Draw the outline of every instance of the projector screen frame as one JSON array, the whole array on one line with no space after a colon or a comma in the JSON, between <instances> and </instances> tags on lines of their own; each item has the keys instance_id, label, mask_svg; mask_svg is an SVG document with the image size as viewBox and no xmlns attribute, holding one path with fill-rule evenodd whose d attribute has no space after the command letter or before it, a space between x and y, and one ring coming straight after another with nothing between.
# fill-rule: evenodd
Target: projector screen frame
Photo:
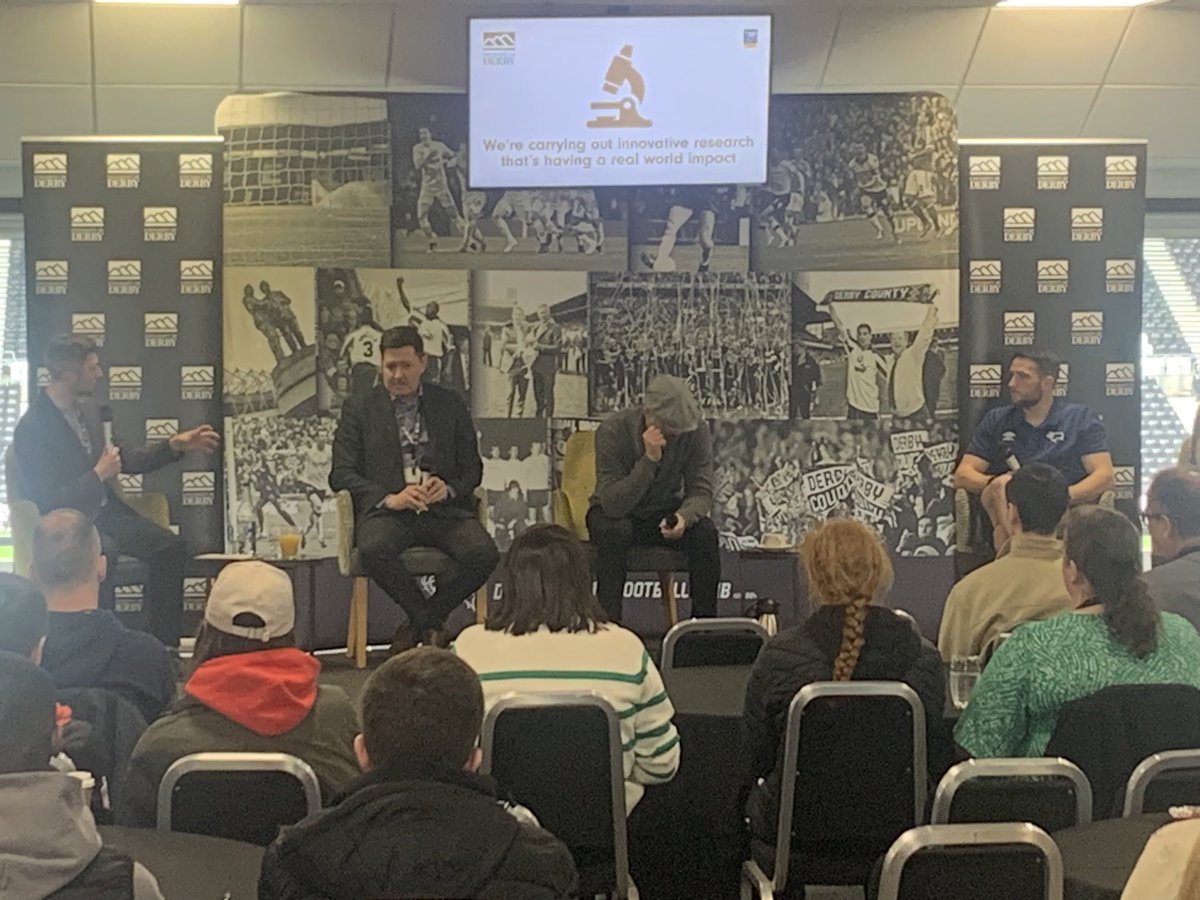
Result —
<instances>
[{"instance_id":1,"label":"projector screen frame","mask_svg":"<svg viewBox=\"0 0 1200 900\"><path fill-rule=\"evenodd\" d=\"M766 145L763 151L765 159L769 153L771 118L771 100L774 96L774 59L775 15L773 11L745 13L711 12L669 15L655 14L624 14L617 16L602 14L557 15L527 14L507 16L468 16L466 22L466 118L467 147L471 150L471 108L472 104L471 75L472 70L470 38L473 22L502 19L512 21L544 20L553 21L615 19L653 19L672 20L753 17L765 19L769 21L768 64L766 93L767 103ZM467 189L473 191L542 190L604 190L627 191L639 189L730 185L730 182L688 182L674 183L597 185L593 184L566 185L560 184L536 187L527 185L496 185L481 187L472 182L469 164L466 176ZM769 157L761 181L737 182L736 186L759 187L765 185L769 176Z\"/></svg>"}]
</instances>

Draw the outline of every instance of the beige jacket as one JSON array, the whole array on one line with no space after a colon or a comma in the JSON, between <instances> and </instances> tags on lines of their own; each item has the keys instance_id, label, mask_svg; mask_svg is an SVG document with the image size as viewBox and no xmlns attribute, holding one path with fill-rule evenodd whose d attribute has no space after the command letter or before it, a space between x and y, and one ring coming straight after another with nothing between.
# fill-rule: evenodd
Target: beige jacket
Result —
<instances>
[{"instance_id":1,"label":"beige jacket","mask_svg":"<svg viewBox=\"0 0 1200 900\"><path fill-rule=\"evenodd\" d=\"M1027 621L1045 619L1072 606L1064 585L1061 568L1062 542L1053 537L1030 533L1012 535L1008 554L968 574L953 588L946 601L939 633L938 646L943 658L978 655L1000 635Z\"/></svg>"}]
</instances>

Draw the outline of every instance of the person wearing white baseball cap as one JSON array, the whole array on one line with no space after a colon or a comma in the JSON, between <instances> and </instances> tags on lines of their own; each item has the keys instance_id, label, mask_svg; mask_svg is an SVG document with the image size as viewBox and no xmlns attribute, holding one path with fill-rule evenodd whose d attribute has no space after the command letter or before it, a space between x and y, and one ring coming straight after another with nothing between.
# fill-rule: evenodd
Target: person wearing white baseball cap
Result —
<instances>
[{"instance_id":1,"label":"person wearing white baseball cap","mask_svg":"<svg viewBox=\"0 0 1200 900\"><path fill-rule=\"evenodd\" d=\"M295 609L291 581L286 573L262 561L234 562L223 569L212 585L197 638L192 669L181 698L143 734L136 747L116 813L119 823L143 828L155 825L157 787L169 766L184 755L209 751L286 752L308 762L316 773L324 796L332 796L359 773L352 745L358 730L355 710L343 689L317 683L321 664L312 656L294 646Z\"/></svg>"}]
</instances>

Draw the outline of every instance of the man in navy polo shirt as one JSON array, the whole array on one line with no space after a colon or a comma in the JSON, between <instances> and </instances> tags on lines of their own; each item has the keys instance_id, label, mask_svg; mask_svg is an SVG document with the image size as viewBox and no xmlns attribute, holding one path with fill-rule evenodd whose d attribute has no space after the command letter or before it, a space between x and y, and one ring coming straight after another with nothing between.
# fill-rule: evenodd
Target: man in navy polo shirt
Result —
<instances>
[{"instance_id":1,"label":"man in navy polo shirt","mask_svg":"<svg viewBox=\"0 0 1200 900\"><path fill-rule=\"evenodd\" d=\"M954 487L981 494L981 501L993 524L993 540L998 553L1009 537L1003 522L1004 489L1013 472L1022 465L1040 461L1059 470L1067 480L1071 504L1095 502L1113 486L1114 471L1103 424L1087 406L1054 398L1053 393L1061 362L1057 356L1049 351L1032 349L1012 357L1007 385L1013 404L989 410L976 429L954 475Z\"/></svg>"}]
</instances>

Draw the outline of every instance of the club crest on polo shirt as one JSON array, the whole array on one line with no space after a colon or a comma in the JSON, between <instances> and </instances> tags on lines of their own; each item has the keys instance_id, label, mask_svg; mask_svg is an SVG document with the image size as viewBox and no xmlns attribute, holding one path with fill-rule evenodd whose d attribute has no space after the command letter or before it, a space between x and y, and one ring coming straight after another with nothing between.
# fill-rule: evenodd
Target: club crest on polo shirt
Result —
<instances>
[{"instance_id":1,"label":"club crest on polo shirt","mask_svg":"<svg viewBox=\"0 0 1200 900\"><path fill-rule=\"evenodd\" d=\"M139 187L141 170L140 159L140 153L111 153L106 155L106 186L110 189L135 189Z\"/></svg>"},{"instance_id":2,"label":"club crest on polo shirt","mask_svg":"<svg viewBox=\"0 0 1200 900\"><path fill-rule=\"evenodd\" d=\"M1057 444L1062 443L1065 439L1065 433L1059 429L1055 431L1048 431L1046 434L1046 438L1053 444Z\"/></svg>"},{"instance_id":3,"label":"club crest on polo shirt","mask_svg":"<svg viewBox=\"0 0 1200 900\"><path fill-rule=\"evenodd\" d=\"M42 189L60 189L67 187L68 169L68 155L64 153L34 153L32 159L33 188Z\"/></svg>"}]
</instances>

